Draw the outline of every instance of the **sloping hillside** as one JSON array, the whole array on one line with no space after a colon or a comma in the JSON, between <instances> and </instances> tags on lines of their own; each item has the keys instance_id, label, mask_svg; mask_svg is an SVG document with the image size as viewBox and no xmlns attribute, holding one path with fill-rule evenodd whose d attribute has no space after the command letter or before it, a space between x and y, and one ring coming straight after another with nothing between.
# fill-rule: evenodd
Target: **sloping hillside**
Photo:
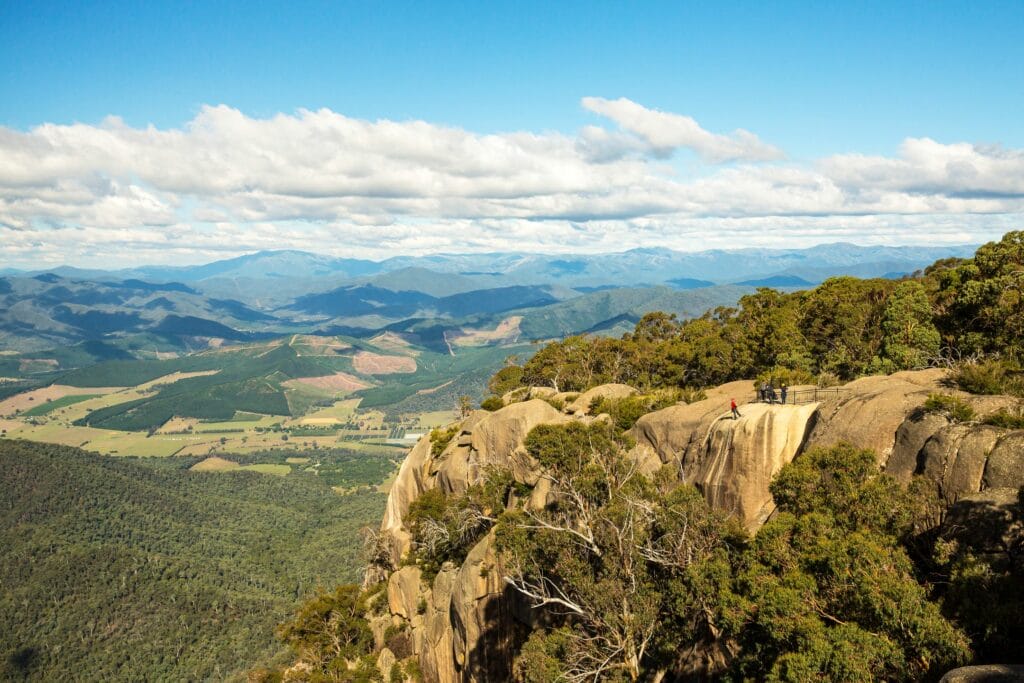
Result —
<instances>
[{"instance_id":1,"label":"sloping hillside","mask_svg":"<svg viewBox=\"0 0 1024 683\"><path fill-rule=\"evenodd\" d=\"M26 674L33 680L220 680L239 676L258 661L273 660L282 650L273 635L274 626L293 610L299 599L319 586L357 578L360 568L357 529L378 519L383 509L383 494L363 492L339 497L313 475L268 476L250 472L197 473L186 470L194 459L139 461L107 458L70 448L25 442L0 441L0 607L5 626L0 631L0 679L15 680Z\"/></svg>"}]
</instances>

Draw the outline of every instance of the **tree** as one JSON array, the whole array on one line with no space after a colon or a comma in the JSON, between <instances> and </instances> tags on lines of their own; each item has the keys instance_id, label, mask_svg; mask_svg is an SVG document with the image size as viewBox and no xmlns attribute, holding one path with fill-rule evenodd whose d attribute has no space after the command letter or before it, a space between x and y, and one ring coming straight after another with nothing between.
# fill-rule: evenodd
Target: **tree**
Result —
<instances>
[{"instance_id":1,"label":"tree","mask_svg":"<svg viewBox=\"0 0 1024 683\"><path fill-rule=\"evenodd\" d=\"M469 395L461 395L458 400L458 409L459 413L462 418L468 417L473 412L472 399Z\"/></svg>"},{"instance_id":2,"label":"tree","mask_svg":"<svg viewBox=\"0 0 1024 683\"><path fill-rule=\"evenodd\" d=\"M932 321L932 308L923 284L912 279L898 284L886 304L882 319L882 330L883 334L879 357L871 364L874 370L888 372L926 367L932 358L937 356L941 343L941 336Z\"/></svg>"},{"instance_id":3,"label":"tree","mask_svg":"<svg viewBox=\"0 0 1024 683\"><path fill-rule=\"evenodd\" d=\"M721 518L709 510L697 490L679 483L670 469L653 480L638 474L635 463L624 455L625 441L607 424L584 425L576 422L565 425L541 425L532 430L525 441L528 452L545 468L542 476L550 482L556 501L542 510L514 509L499 517L496 538L504 560L505 582L543 613L549 628L535 632L524 646L514 668L520 680L634 680L676 667L680 648L701 638L717 615L715 592L700 594L698 577L709 573L708 566L723 562L726 551Z\"/></svg>"},{"instance_id":4,"label":"tree","mask_svg":"<svg viewBox=\"0 0 1024 683\"><path fill-rule=\"evenodd\" d=\"M907 497L894 480L877 472L874 453L841 444L833 449L814 449L784 468L770 488L781 512L760 530L736 567L736 591L742 598L730 624L742 650L734 666L740 677L761 680L914 680L939 673L969 660L970 653L965 636L947 621L914 578L911 561L897 540L914 515Z\"/></svg>"},{"instance_id":5,"label":"tree","mask_svg":"<svg viewBox=\"0 0 1024 683\"><path fill-rule=\"evenodd\" d=\"M372 633L365 616L367 609L365 598L358 586L351 584L339 585L333 592L321 592L305 602L292 619L279 627L278 635L294 652L299 662L307 664L313 672L326 676L326 680L341 681L380 680L373 664L372 654L374 642Z\"/></svg>"},{"instance_id":6,"label":"tree","mask_svg":"<svg viewBox=\"0 0 1024 683\"><path fill-rule=\"evenodd\" d=\"M879 279L863 280L852 277L837 277L829 279L806 294L801 309L800 328L808 343L808 348L814 358L818 359L818 370L834 373L844 379L851 379L863 373L873 358L878 355L882 337L881 317L889 295L896 285L893 281Z\"/></svg>"},{"instance_id":7,"label":"tree","mask_svg":"<svg viewBox=\"0 0 1024 683\"><path fill-rule=\"evenodd\" d=\"M940 328L964 356L977 353L1024 355L1024 231L1008 232L1000 241L987 243L978 249L974 257L953 267L940 270L932 275L939 281L936 299L940 306Z\"/></svg>"},{"instance_id":8,"label":"tree","mask_svg":"<svg viewBox=\"0 0 1024 683\"><path fill-rule=\"evenodd\" d=\"M488 382L488 389L495 395L500 396L521 386L524 370L521 366L514 365L507 365L498 371Z\"/></svg>"}]
</instances>

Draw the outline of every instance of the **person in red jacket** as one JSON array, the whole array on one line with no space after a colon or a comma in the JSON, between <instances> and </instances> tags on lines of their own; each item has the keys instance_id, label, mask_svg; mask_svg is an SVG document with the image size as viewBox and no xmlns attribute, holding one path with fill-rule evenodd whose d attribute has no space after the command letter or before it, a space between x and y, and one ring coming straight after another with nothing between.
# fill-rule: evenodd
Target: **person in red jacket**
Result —
<instances>
[{"instance_id":1,"label":"person in red jacket","mask_svg":"<svg viewBox=\"0 0 1024 683\"><path fill-rule=\"evenodd\" d=\"M734 420L742 416L741 415L738 410L737 404L734 398L731 401L731 408L732 416Z\"/></svg>"}]
</instances>

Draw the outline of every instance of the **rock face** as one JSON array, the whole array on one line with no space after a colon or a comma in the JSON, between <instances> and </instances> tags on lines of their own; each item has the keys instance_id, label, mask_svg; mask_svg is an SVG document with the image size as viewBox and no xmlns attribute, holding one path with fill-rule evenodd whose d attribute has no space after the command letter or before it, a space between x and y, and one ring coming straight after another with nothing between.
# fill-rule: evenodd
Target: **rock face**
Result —
<instances>
[{"instance_id":1,"label":"rock face","mask_svg":"<svg viewBox=\"0 0 1024 683\"><path fill-rule=\"evenodd\" d=\"M874 450L879 455L879 464L885 466L894 450L898 430L907 418L920 410L931 392L940 391L941 371L929 370L912 373L905 372L887 376L866 377L847 384L843 393L835 399L823 402L809 439L814 445L829 446L843 441Z\"/></svg>"},{"instance_id":2,"label":"rock face","mask_svg":"<svg viewBox=\"0 0 1024 683\"><path fill-rule=\"evenodd\" d=\"M581 394L573 401L565 406L565 412L572 414L588 414L593 401L597 399L619 399L628 397L638 393L636 389L627 385L621 384L606 384L591 389Z\"/></svg>"},{"instance_id":3,"label":"rock face","mask_svg":"<svg viewBox=\"0 0 1024 683\"><path fill-rule=\"evenodd\" d=\"M847 385L837 396L821 402L798 405L741 404L751 393L752 381L733 382L708 391L706 400L672 406L641 417L629 432L636 444L630 454L648 475L667 465L676 468L683 480L698 486L711 506L734 516L753 532L775 511L768 485L779 469L809 448L845 442L879 452L879 464L905 484L915 475L925 476L947 502L982 500L1024 484L1024 431L1010 431L980 424L951 424L946 418L922 411L929 394L941 390L942 371L930 370L861 379ZM459 567L448 563L429 581L417 566L400 566L410 547L410 533L405 523L411 503L431 488L458 495L482 480L490 467L506 468L518 483L530 488L525 504L540 509L551 499L551 484L523 447L524 438L535 425L603 419L586 415L594 397L622 398L637 392L626 385L605 385L574 398L562 413L540 398L551 392L519 390L524 399L493 412L477 411L459 424L452 439L436 457L426 436L409 453L391 490L381 529L386 564L366 580L387 579L387 623L373 623L384 663L401 657L398 646L383 648L383 634L388 624L411 633L412 648L427 681L449 682L509 680L515 648L530 628L532 613L504 583L500 556L495 552L493 532L479 540ZM968 397L980 416L1015 402L1005 397ZM739 401L741 417L733 420L728 406L732 397Z\"/></svg>"},{"instance_id":4,"label":"rock face","mask_svg":"<svg viewBox=\"0 0 1024 683\"><path fill-rule=\"evenodd\" d=\"M410 533L404 523L411 504L427 490L438 488L448 494L460 494L482 479L488 467L497 466L510 470L517 482L532 486L543 506L547 481L540 482L540 470L522 445L528 432L539 424L554 424L572 419L538 398L509 405L495 412L477 411L459 424L451 441L434 457L429 437L422 438L407 456L392 487L380 532L387 554L387 604L392 626L411 631L413 650L427 681L493 681L510 679L513 646L524 628L514 617L524 609L508 591L490 533L477 543L460 567L445 565L428 584L420 568L400 565L410 546ZM370 570L368 581L381 578ZM382 656L381 661L389 663L395 659ZM525 612L519 616L526 622L530 616Z\"/></svg>"},{"instance_id":5,"label":"rock face","mask_svg":"<svg viewBox=\"0 0 1024 683\"><path fill-rule=\"evenodd\" d=\"M954 669L943 676L939 683L1024 683L1024 666L1018 665L1012 665L990 664L991 665L970 666Z\"/></svg>"},{"instance_id":6,"label":"rock face","mask_svg":"<svg viewBox=\"0 0 1024 683\"><path fill-rule=\"evenodd\" d=\"M740 419L719 418L710 429L702 449L692 449L700 455L682 463L684 477L700 489L711 506L734 515L750 530L760 526L775 509L768 487L775 474L795 457L803 443L808 422L819 404L791 406L752 404L743 407Z\"/></svg>"}]
</instances>

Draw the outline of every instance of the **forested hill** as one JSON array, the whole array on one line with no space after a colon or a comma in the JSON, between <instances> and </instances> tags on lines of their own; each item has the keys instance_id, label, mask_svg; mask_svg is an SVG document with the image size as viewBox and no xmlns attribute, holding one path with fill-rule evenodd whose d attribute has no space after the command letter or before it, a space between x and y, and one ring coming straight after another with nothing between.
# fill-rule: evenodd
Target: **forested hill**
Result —
<instances>
[{"instance_id":1,"label":"forested hill","mask_svg":"<svg viewBox=\"0 0 1024 683\"><path fill-rule=\"evenodd\" d=\"M292 612L303 596L319 586L357 579L361 563L358 545L338 540L355 538L360 527L377 522L383 510L384 494L367 492L338 496L314 476L273 477L253 472L198 473L183 469L188 460L143 462L102 457L72 448L26 442L0 441L0 615L0 679L47 680L220 680L239 676L256 662L277 658L281 647L273 636L274 626Z\"/></svg>"},{"instance_id":2,"label":"forested hill","mask_svg":"<svg viewBox=\"0 0 1024 683\"><path fill-rule=\"evenodd\" d=\"M830 384L863 376L934 366L962 365L976 378L963 388L981 393L1024 392L1024 232L1018 231L980 247L973 258L939 260L914 277L897 280L840 277L829 279L814 289L786 294L766 287L739 299L737 307L719 307L698 318L682 321L661 312L646 315L629 334L617 339L576 336L546 346L521 367L504 368L491 384L499 395L518 386L550 386L562 391L578 391L607 382L620 382L640 388L712 386L735 380L755 377L778 382Z\"/></svg>"}]
</instances>

